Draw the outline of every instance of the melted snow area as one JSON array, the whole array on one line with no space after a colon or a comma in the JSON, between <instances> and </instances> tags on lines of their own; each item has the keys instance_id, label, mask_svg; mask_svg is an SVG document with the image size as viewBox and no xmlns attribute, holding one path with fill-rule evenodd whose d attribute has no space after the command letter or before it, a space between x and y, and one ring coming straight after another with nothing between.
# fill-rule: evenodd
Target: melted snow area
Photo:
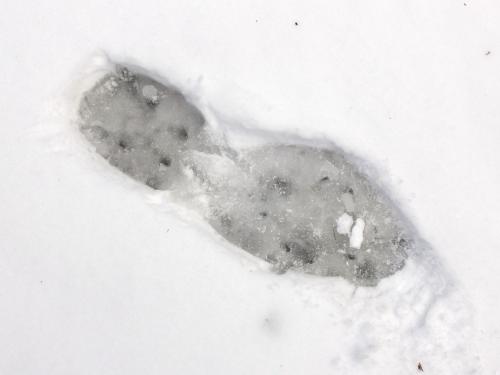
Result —
<instances>
[{"instance_id":1,"label":"melted snow area","mask_svg":"<svg viewBox=\"0 0 500 375\"><path fill-rule=\"evenodd\" d=\"M83 93L78 112L79 129L98 154L119 170L155 190L171 192L178 202L193 208L192 201L205 202L196 210L219 234L232 243L274 265L276 271L283 273L289 269L322 276L342 276L357 285L375 286L380 279L391 275L403 268L408 254L415 253L413 235L393 203L349 159L342 150L295 143L270 143L242 149L225 142L225 134L219 134L198 109L177 89L120 65L110 64L110 70L89 90ZM341 234L336 228L336 216L356 216L353 229ZM367 240L362 248L366 220L369 224L365 233ZM154 101L144 91L155 91Z\"/></svg>"},{"instance_id":2,"label":"melted snow area","mask_svg":"<svg viewBox=\"0 0 500 375\"><path fill-rule=\"evenodd\" d=\"M499 5L493 1L354 2L350 1L182 1L101 2L93 1L6 3L0 18L2 136L0 140L0 168L4 177L0 190L0 374L430 374L500 374L499 238L496 232L500 203L494 197L500 187L498 168L500 133ZM134 68L144 79L136 93L144 102L110 102L92 94L100 81L107 92L119 91L129 77L121 75L122 82L101 81L115 69L114 61ZM140 113L158 131L146 141L131 113ZM157 82L177 88L191 108L175 91L169 101L183 114L162 106L167 90ZM321 157L310 150L337 150L347 165ZM363 259L372 262L373 271L359 274ZM123 110L107 118L108 109L116 105ZM388 264L376 263L392 248ZM373 201L384 215L370 214ZM113 128L127 117L131 126ZM82 109L91 113L82 126ZM323 251L333 242L335 253Z\"/></svg>"}]
</instances>

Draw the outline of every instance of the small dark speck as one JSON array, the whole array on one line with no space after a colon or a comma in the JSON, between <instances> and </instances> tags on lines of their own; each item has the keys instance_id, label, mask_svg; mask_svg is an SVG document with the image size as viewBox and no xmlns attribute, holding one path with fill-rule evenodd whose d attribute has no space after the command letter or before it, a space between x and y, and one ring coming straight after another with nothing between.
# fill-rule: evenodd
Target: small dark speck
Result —
<instances>
[{"instance_id":1,"label":"small dark speck","mask_svg":"<svg viewBox=\"0 0 500 375\"><path fill-rule=\"evenodd\" d=\"M421 363L419 362L418 361L417 367L418 371L424 372L422 371L424 371Z\"/></svg>"},{"instance_id":2,"label":"small dark speck","mask_svg":"<svg viewBox=\"0 0 500 375\"><path fill-rule=\"evenodd\" d=\"M294 22L294 25L297 26L300 24L298 22Z\"/></svg>"},{"instance_id":3,"label":"small dark speck","mask_svg":"<svg viewBox=\"0 0 500 375\"><path fill-rule=\"evenodd\" d=\"M464 6L467 6L467 3L463 3Z\"/></svg>"},{"instance_id":4,"label":"small dark speck","mask_svg":"<svg viewBox=\"0 0 500 375\"><path fill-rule=\"evenodd\" d=\"M161 158L159 162L160 162L161 165L168 167L171 165L171 159L167 156L165 156Z\"/></svg>"},{"instance_id":5,"label":"small dark speck","mask_svg":"<svg viewBox=\"0 0 500 375\"><path fill-rule=\"evenodd\" d=\"M170 230L171 229L167 228L166 232L167 234Z\"/></svg>"},{"instance_id":6,"label":"small dark speck","mask_svg":"<svg viewBox=\"0 0 500 375\"><path fill-rule=\"evenodd\" d=\"M179 129L178 130L178 137L182 140L187 140L188 136L188 133L186 129L185 128L181 128Z\"/></svg>"},{"instance_id":7,"label":"small dark speck","mask_svg":"<svg viewBox=\"0 0 500 375\"><path fill-rule=\"evenodd\" d=\"M118 143L118 144L120 148L125 150L126 149L128 148L128 143L124 140L120 140Z\"/></svg>"},{"instance_id":8,"label":"small dark speck","mask_svg":"<svg viewBox=\"0 0 500 375\"><path fill-rule=\"evenodd\" d=\"M491 54L491 51L488 51L484 54L487 56Z\"/></svg>"}]
</instances>

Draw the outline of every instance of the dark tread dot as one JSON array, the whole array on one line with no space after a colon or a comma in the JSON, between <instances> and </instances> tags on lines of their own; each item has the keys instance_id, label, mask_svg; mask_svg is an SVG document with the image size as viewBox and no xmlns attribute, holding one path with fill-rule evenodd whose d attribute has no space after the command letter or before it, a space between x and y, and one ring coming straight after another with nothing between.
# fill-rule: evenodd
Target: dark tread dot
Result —
<instances>
[{"instance_id":1,"label":"dark tread dot","mask_svg":"<svg viewBox=\"0 0 500 375\"><path fill-rule=\"evenodd\" d=\"M177 132L177 137L178 135L179 139L184 140L184 141L188 139L189 136L187 130L184 128L179 128Z\"/></svg>"},{"instance_id":2,"label":"dark tread dot","mask_svg":"<svg viewBox=\"0 0 500 375\"><path fill-rule=\"evenodd\" d=\"M146 101L146 105L147 103L148 107L152 108L156 108L158 106L159 102L159 100L157 99L147 98Z\"/></svg>"},{"instance_id":3,"label":"dark tread dot","mask_svg":"<svg viewBox=\"0 0 500 375\"><path fill-rule=\"evenodd\" d=\"M313 264L316 259L317 254L315 252L312 248L303 245L297 242L293 241L289 241L281 244L282 248L293 257L294 262L302 264Z\"/></svg>"},{"instance_id":4,"label":"dark tread dot","mask_svg":"<svg viewBox=\"0 0 500 375\"><path fill-rule=\"evenodd\" d=\"M124 81L126 82L130 82L135 80L135 78L134 74L129 71L126 67L122 67L119 72L119 78Z\"/></svg>"},{"instance_id":5,"label":"dark tread dot","mask_svg":"<svg viewBox=\"0 0 500 375\"><path fill-rule=\"evenodd\" d=\"M356 278L366 280L372 280L376 279L377 275L376 274L376 269L373 263L369 261L365 261L357 266L355 272Z\"/></svg>"},{"instance_id":6,"label":"dark tread dot","mask_svg":"<svg viewBox=\"0 0 500 375\"><path fill-rule=\"evenodd\" d=\"M166 167L167 167L171 166L172 162L171 158L167 156L163 156L159 161L160 164Z\"/></svg>"},{"instance_id":7,"label":"dark tread dot","mask_svg":"<svg viewBox=\"0 0 500 375\"><path fill-rule=\"evenodd\" d=\"M122 139L121 138L118 142L118 146L122 149L124 150L128 150L130 149L130 145L129 144L126 140Z\"/></svg>"}]
</instances>

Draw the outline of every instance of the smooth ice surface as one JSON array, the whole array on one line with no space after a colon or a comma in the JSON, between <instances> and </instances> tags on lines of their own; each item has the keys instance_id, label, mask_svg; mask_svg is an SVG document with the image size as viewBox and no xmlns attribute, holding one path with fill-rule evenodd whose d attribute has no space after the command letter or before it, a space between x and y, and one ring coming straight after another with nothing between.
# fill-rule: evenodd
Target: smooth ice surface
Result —
<instances>
[{"instance_id":1,"label":"smooth ice surface","mask_svg":"<svg viewBox=\"0 0 500 375\"><path fill-rule=\"evenodd\" d=\"M380 279L393 274L403 267L412 240L397 212L387 198L346 157L341 151L301 145L275 143L243 150L235 149L222 142L223 137L216 137L201 112L184 97L177 89L154 80L143 73L139 74L119 64L91 89L82 95L80 110L80 130L95 147L96 151L118 169L154 189L181 192L189 201L202 198L208 203L202 213L214 228L226 239L247 251L273 264L278 272L283 272L290 268L321 276L341 276L359 285L375 285ZM346 216L355 222L351 232L345 230L343 221L339 230L336 218Z\"/></svg>"}]
</instances>

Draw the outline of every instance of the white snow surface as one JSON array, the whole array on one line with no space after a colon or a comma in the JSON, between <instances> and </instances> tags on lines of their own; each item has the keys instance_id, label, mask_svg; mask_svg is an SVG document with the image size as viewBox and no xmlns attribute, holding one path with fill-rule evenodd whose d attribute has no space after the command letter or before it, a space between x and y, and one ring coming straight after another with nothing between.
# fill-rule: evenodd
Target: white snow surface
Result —
<instances>
[{"instance_id":1,"label":"white snow surface","mask_svg":"<svg viewBox=\"0 0 500 375\"><path fill-rule=\"evenodd\" d=\"M343 213L337 220L337 225L336 229L339 234L349 234L349 236L351 232L351 228L353 224L353 220L352 216L346 213Z\"/></svg>"},{"instance_id":2,"label":"white snow surface","mask_svg":"<svg viewBox=\"0 0 500 375\"><path fill-rule=\"evenodd\" d=\"M0 18L0 106L1 110L0 195L0 374L416 374L420 362L426 374L500 374L500 288L498 223L500 180L500 105L500 3L492 0L454 1L266 1L262 0L220 1L28 1L4 1ZM266 263L227 243L187 208L177 206L166 193L154 192L121 174L96 155L79 134L73 121L81 92L92 84L107 61L104 50L112 60L141 66L178 86L198 105L213 126L226 130L231 141L250 145L262 138L278 141L298 135L319 146L333 142L362 160L358 163L384 187L423 237L420 256L411 256L404 269L372 288L356 288L343 279L313 277L291 272L281 275L273 274Z\"/></svg>"}]
</instances>

